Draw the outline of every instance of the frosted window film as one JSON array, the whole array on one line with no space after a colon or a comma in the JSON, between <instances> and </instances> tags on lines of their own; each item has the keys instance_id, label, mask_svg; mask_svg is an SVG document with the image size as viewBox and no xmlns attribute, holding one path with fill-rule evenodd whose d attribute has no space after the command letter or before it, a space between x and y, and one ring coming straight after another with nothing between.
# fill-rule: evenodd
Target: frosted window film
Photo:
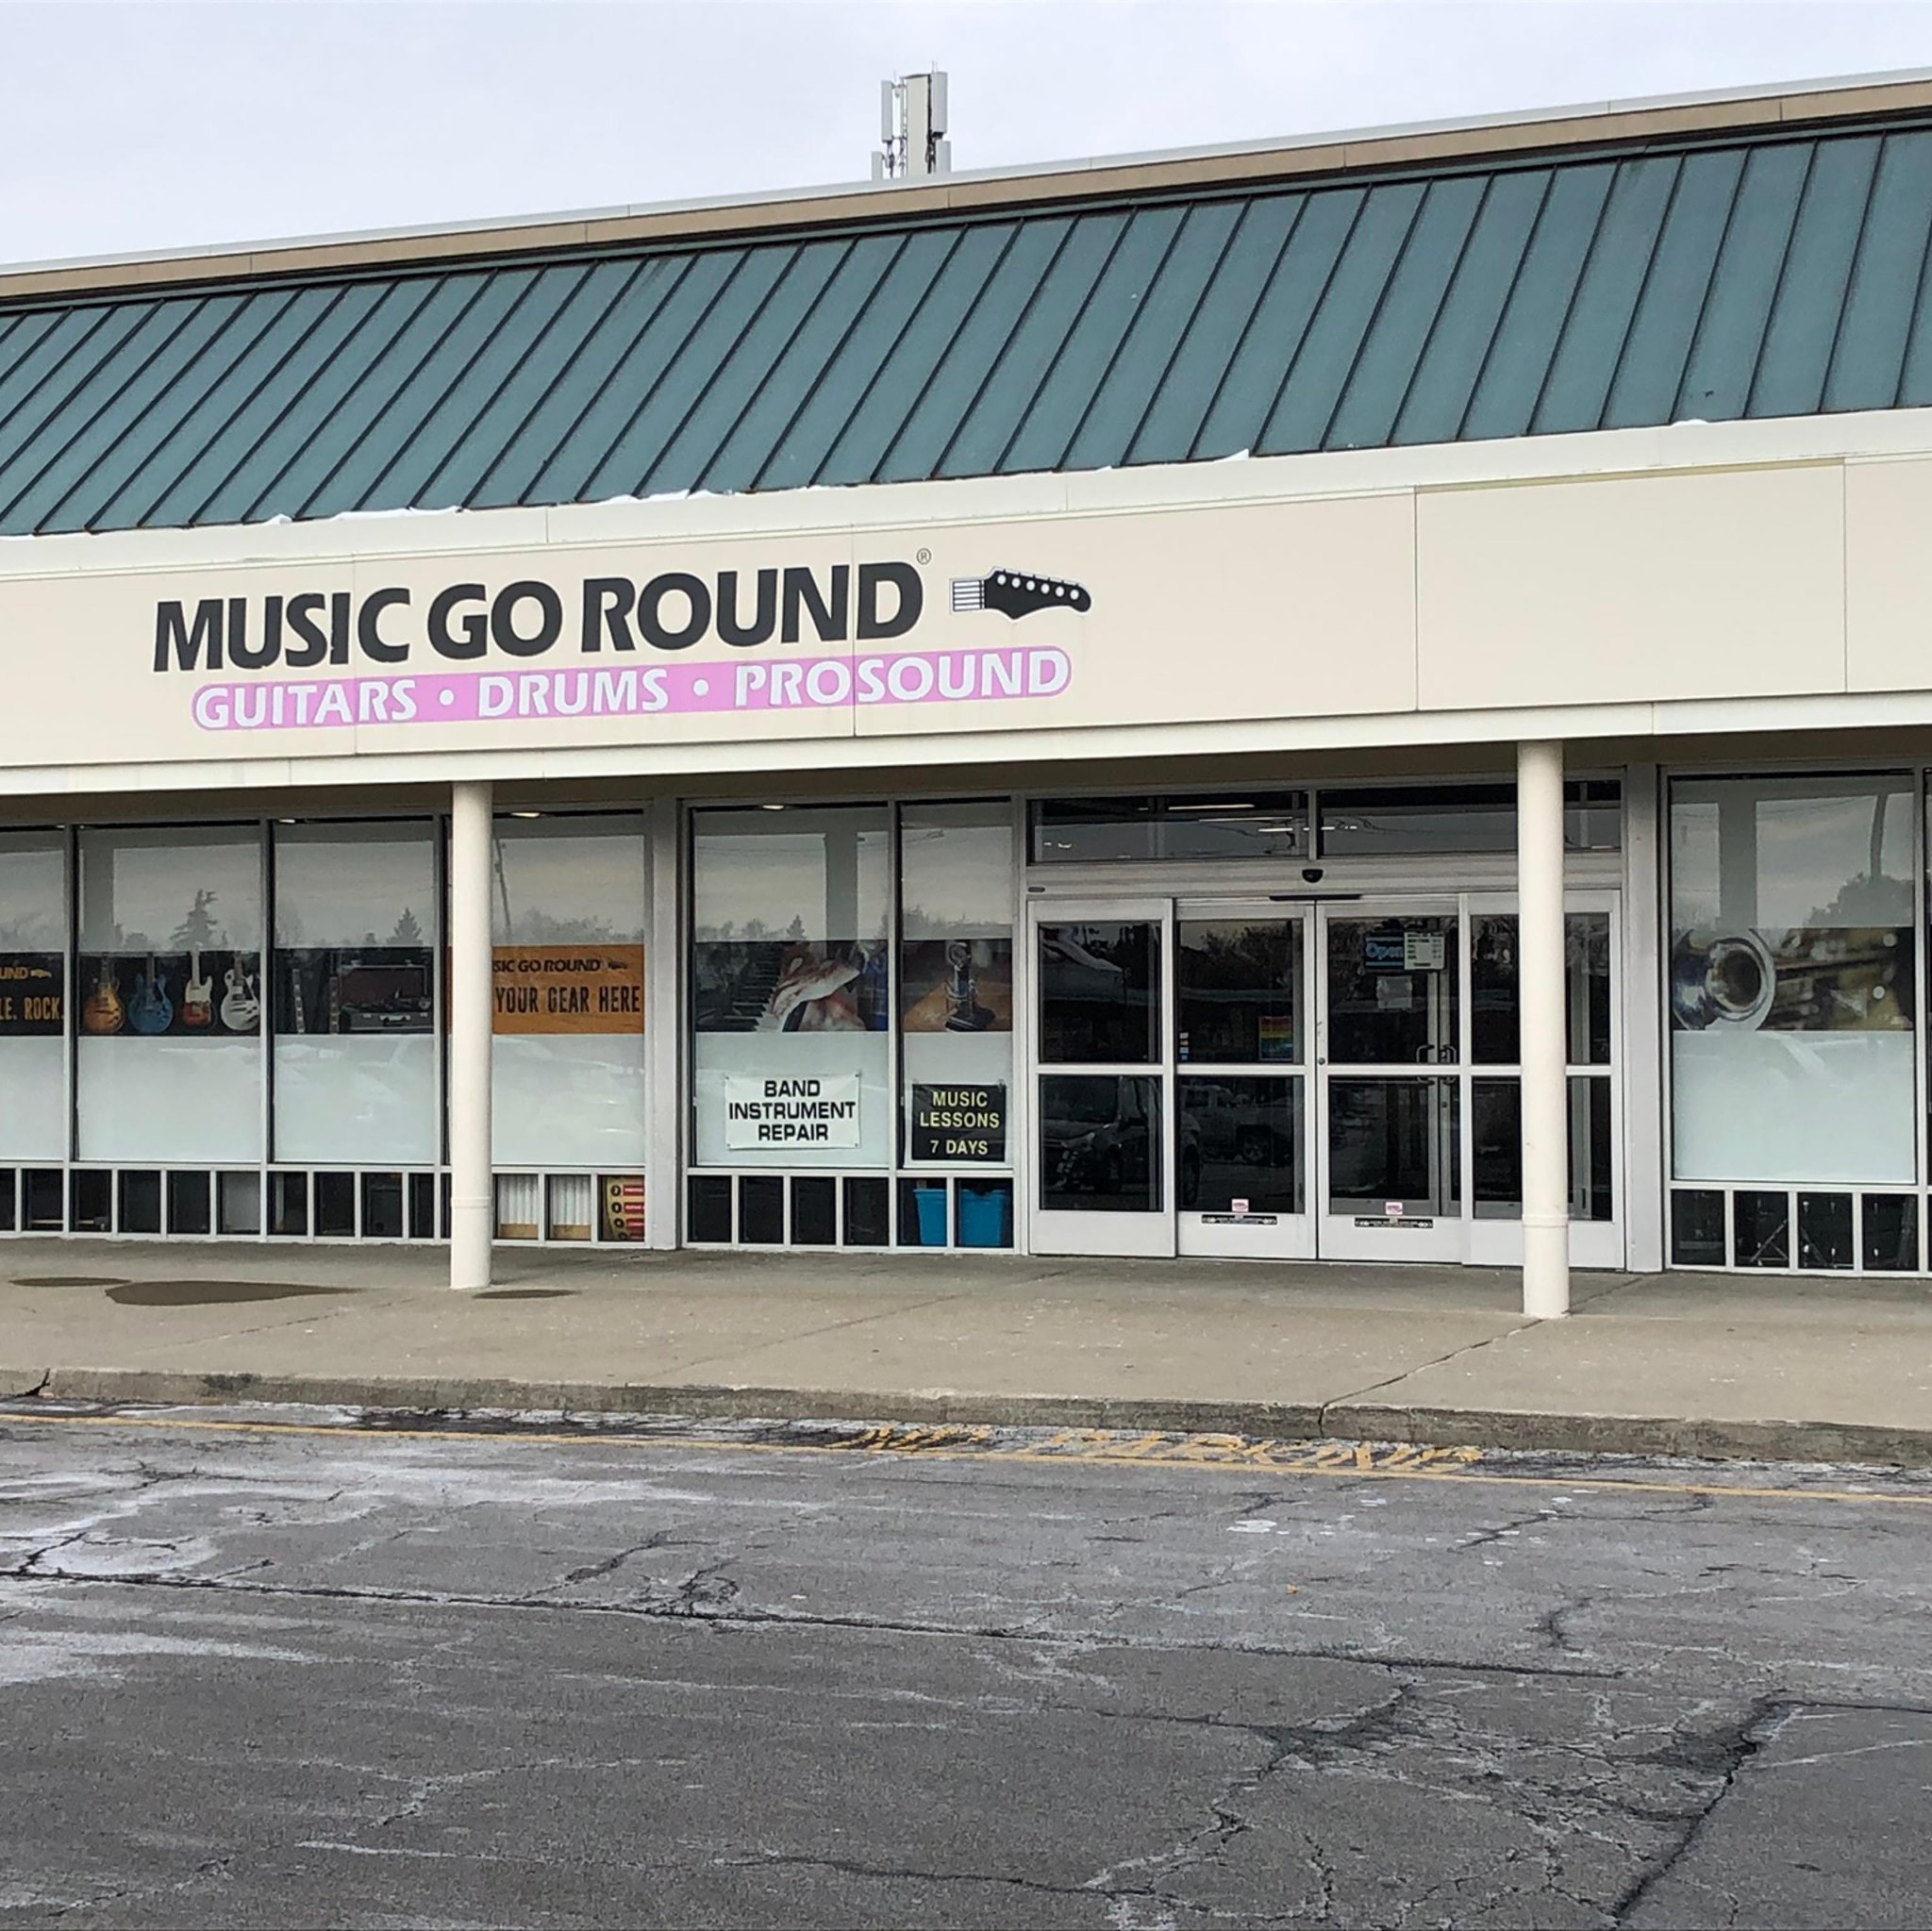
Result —
<instances>
[{"instance_id":1,"label":"frosted window film","mask_svg":"<svg viewBox=\"0 0 1932 1931\"><path fill-rule=\"evenodd\" d=\"M496 1162L510 1166L551 1167L585 1166L622 1171L641 1166L645 1141L645 1041L638 1036L498 1036L493 1042L492 1141Z\"/></svg>"},{"instance_id":2,"label":"frosted window film","mask_svg":"<svg viewBox=\"0 0 1932 1931\"><path fill-rule=\"evenodd\" d=\"M64 1066L65 1041L56 1037L0 1040L0 1090L6 1097L0 1107L0 1160L58 1160L65 1157L67 1132Z\"/></svg>"},{"instance_id":3,"label":"frosted window film","mask_svg":"<svg viewBox=\"0 0 1932 1931\"><path fill-rule=\"evenodd\" d=\"M371 1165L434 1164L440 1157L435 1039L433 1034L277 1037L274 1045L276 1103L275 1159L283 1162Z\"/></svg>"},{"instance_id":4,"label":"frosted window film","mask_svg":"<svg viewBox=\"0 0 1932 1931\"><path fill-rule=\"evenodd\" d=\"M78 1043L78 1149L81 1159L139 1162L257 1161L262 1155L260 1068L257 1040L148 1038L125 1035L112 1038L82 1038Z\"/></svg>"},{"instance_id":5,"label":"frosted window film","mask_svg":"<svg viewBox=\"0 0 1932 1931\"><path fill-rule=\"evenodd\" d=\"M1675 1033L1673 1038L1674 1172L1678 1180L1801 1183L1910 1184L1914 1177L1914 1035L1907 1033L1788 1033L1715 1031Z\"/></svg>"}]
</instances>

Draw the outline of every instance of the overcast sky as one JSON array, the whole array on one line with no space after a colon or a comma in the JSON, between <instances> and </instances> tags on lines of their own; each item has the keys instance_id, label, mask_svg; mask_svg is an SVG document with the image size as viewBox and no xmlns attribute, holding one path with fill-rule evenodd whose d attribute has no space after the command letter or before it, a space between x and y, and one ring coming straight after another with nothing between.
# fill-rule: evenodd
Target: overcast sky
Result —
<instances>
[{"instance_id":1,"label":"overcast sky","mask_svg":"<svg viewBox=\"0 0 1932 1931\"><path fill-rule=\"evenodd\" d=\"M1932 0L227 0L218 3L0 0L7 104L0 115L0 260L29 260L772 189L862 178L877 137L879 78L937 64L950 71L955 166L962 169L1932 64Z\"/></svg>"}]
</instances>

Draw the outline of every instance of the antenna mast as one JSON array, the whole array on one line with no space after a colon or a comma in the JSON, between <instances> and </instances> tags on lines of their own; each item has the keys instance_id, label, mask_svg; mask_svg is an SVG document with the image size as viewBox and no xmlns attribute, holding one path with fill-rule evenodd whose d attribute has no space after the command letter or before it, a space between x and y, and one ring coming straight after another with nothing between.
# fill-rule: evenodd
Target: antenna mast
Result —
<instances>
[{"instance_id":1,"label":"antenna mast","mask_svg":"<svg viewBox=\"0 0 1932 1931\"><path fill-rule=\"evenodd\" d=\"M947 138L947 75L937 69L881 82L881 147L872 155L872 177L875 180L901 179L947 175L951 170L951 147Z\"/></svg>"}]
</instances>

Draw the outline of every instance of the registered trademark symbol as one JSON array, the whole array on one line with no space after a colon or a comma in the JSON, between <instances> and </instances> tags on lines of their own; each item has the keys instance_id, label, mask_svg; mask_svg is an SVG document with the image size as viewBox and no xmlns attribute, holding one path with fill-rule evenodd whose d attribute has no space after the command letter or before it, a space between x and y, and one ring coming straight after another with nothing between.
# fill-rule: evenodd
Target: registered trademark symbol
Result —
<instances>
[{"instance_id":1,"label":"registered trademark symbol","mask_svg":"<svg viewBox=\"0 0 1932 1931\"><path fill-rule=\"evenodd\" d=\"M924 566L932 562L930 550L923 547L915 552L915 561Z\"/></svg>"}]
</instances>

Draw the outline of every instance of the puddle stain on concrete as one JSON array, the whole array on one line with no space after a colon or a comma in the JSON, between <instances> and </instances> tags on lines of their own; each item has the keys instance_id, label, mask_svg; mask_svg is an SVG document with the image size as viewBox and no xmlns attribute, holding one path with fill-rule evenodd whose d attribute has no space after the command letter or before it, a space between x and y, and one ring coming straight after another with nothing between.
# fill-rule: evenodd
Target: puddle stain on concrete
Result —
<instances>
[{"instance_id":1,"label":"puddle stain on concrete","mask_svg":"<svg viewBox=\"0 0 1932 1931\"><path fill-rule=\"evenodd\" d=\"M337 1285L266 1281L175 1279L167 1280L123 1281L108 1287L107 1297L120 1305L143 1307L178 1307L225 1305L346 1294L355 1290Z\"/></svg>"}]
</instances>

